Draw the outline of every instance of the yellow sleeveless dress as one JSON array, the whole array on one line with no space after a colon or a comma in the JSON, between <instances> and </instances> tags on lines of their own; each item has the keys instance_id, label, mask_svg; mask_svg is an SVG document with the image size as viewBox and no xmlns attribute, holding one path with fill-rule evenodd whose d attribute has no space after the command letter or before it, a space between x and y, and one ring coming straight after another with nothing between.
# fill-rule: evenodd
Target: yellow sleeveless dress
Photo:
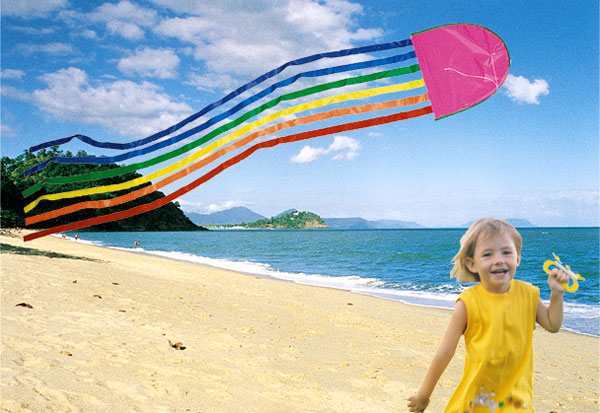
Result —
<instances>
[{"instance_id":1,"label":"yellow sleeveless dress","mask_svg":"<svg viewBox=\"0 0 600 413\"><path fill-rule=\"evenodd\" d=\"M467 326L464 333L466 349L465 364L462 379L445 409L445 413L489 413L534 412L532 404L532 384L533 362L532 335L535 328L536 316L539 299L539 289L529 283L512 279L508 292L501 294L489 293L480 283L462 292L458 299L463 301L467 310Z\"/></svg>"}]
</instances>

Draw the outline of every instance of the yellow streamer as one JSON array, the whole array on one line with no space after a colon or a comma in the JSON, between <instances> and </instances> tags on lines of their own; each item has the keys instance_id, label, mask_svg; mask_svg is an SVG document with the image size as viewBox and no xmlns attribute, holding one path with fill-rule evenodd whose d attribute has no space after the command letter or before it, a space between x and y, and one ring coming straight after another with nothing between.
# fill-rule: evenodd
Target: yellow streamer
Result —
<instances>
[{"instance_id":1,"label":"yellow streamer","mask_svg":"<svg viewBox=\"0 0 600 413\"><path fill-rule=\"evenodd\" d=\"M24 207L25 213L29 212L43 200L57 200L82 196L122 190L137 186L168 174L186 166L205 155L257 128L278 118L335 103L409 90L425 86L423 79L413 81L387 86L369 89L363 91L353 92L333 96L294 106L274 113L257 120L220 139L189 156L169 166L144 177L140 177L123 183L102 186L91 188L44 195L39 197Z\"/></svg>"}]
</instances>

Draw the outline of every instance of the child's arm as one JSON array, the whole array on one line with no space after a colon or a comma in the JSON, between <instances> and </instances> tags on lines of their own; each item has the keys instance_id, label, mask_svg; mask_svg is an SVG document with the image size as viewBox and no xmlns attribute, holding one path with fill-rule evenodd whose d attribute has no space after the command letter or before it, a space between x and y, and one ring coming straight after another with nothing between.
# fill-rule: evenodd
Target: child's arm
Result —
<instances>
[{"instance_id":1,"label":"child's arm","mask_svg":"<svg viewBox=\"0 0 600 413\"><path fill-rule=\"evenodd\" d=\"M555 268L550 273L548 277L548 284L551 289L551 295L549 308L544 304L541 299L539 300L536 318L537 323L543 327L548 331L554 333L558 332L562 324L563 318L563 297L565 290L561 283L565 283L569 281L569 276L563 271Z\"/></svg>"},{"instance_id":2,"label":"child's arm","mask_svg":"<svg viewBox=\"0 0 600 413\"><path fill-rule=\"evenodd\" d=\"M455 305L455 309L447 330L428 370L424 380L420 388L417 393L408 398L408 407L410 412L423 412L429 403L429 399L438 381L454 354L460 338L465 330L467 323L467 312L465 304L459 299Z\"/></svg>"}]
</instances>

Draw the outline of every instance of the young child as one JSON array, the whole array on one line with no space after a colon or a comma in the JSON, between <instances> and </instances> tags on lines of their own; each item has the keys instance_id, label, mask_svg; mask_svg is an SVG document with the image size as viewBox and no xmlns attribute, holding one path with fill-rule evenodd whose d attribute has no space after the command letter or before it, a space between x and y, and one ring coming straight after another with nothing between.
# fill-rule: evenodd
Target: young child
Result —
<instances>
[{"instance_id":1,"label":"young child","mask_svg":"<svg viewBox=\"0 0 600 413\"><path fill-rule=\"evenodd\" d=\"M461 293L455 304L455 309L446 332L418 392L408 399L409 412L423 412L429 403L430 396L435 386L454 354L461 335L465 337L466 352L463 376L445 409L447 413L506 412L533 412L532 399L532 383L533 363L532 336L536 321L547 330L554 333L560 329L563 318L563 295L565 290L560 284L568 282L568 274L556 269L549 274L548 283L551 290L550 306L546 306L539 297L539 289L529 283L513 279L520 260L522 240L517 230L507 222L488 217L475 222L461 238L459 251L453 260L454 266L450 274L460 282L479 282Z\"/></svg>"}]
</instances>

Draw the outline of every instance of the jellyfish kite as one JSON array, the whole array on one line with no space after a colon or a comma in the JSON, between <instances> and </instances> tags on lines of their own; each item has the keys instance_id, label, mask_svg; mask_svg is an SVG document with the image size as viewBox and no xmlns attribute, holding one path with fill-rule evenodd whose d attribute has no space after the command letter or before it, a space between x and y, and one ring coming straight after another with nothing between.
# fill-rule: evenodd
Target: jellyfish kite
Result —
<instances>
[{"instance_id":1,"label":"jellyfish kite","mask_svg":"<svg viewBox=\"0 0 600 413\"><path fill-rule=\"evenodd\" d=\"M125 143L98 141L83 135L76 135L43 143L30 148L30 152L76 140L95 147L124 151L118 155L61 157L51 158L24 172L27 177L45 168L50 162L63 163L112 164L152 153L162 148L172 148L169 152L134 163L98 172L72 176L51 177L39 181L23 192L24 197L30 197L45 186L78 182L91 182L150 167L165 162L166 166L148 175L113 185L91 185L83 189L40 195L24 207L26 213L32 212L41 201L54 201L125 190L146 185L119 196L107 195L106 199L80 202L26 218L26 226L89 208L99 209L123 204L158 190L213 163L231 152L240 151L204 173L193 181L158 200L117 212L53 227L26 235L23 240L28 241L55 233L78 229L126 218L158 208L182 196L259 150L279 145L433 114L434 119L438 120L468 109L489 98L501 87L509 71L510 58L506 46L498 36L486 28L471 24L451 24L413 33L410 39L317 54L288 62L246 84L171 127L142 139ZM224 111L195 126L193 122L294 66L301 70L302 66L319 60L334 63L326 68L304 71L272 84ZM302 78L310 78L319 83L314 86L285 93L252 108L246 108L281 88L290 86ZM399 49L402 53L348 64L336 65L336 59L355 55L369 58L384 53L396 53ZM311 125L302 131L264 140L267 136L302 125ZM348 122L349 117L391 110L395 112ZM351 75L340 80L321 82L324 76L343 73ZM277 109L278 104L295 102L294 106ZM340 93L339 89L354 85L353 91ZM194 136L212 127L216 126L200 137ZM281 121L281 118L295 115L291 120ZM395 99L380 101L388 95ZM177 162L172 159L187 154ZM332 120L341 122L331 126ZM187 130L177 133L187 125Z\"/></svg>"}]
</instances>

